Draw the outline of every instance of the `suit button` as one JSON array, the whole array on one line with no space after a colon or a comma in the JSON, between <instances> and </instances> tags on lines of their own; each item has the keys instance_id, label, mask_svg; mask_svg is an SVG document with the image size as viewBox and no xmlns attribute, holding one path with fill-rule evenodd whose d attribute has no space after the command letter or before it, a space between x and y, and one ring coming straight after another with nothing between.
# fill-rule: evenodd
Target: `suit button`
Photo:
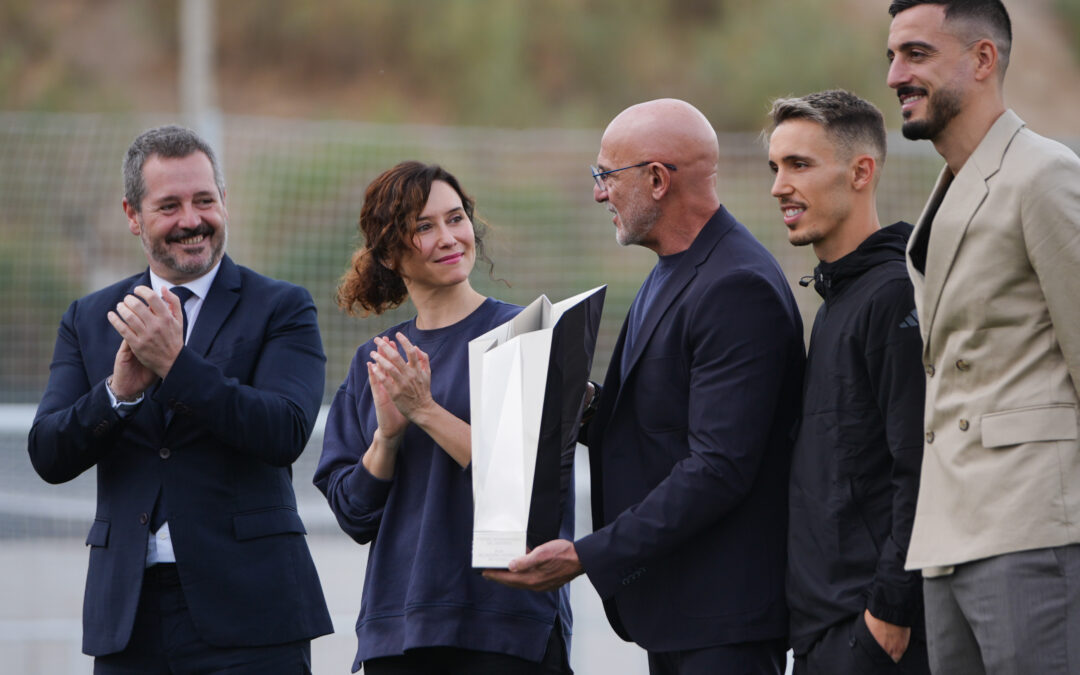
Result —
<instances>
[{"instance_id":1,"label":"suit button","mask_svg":"<svg viewBox=\"0 0 1080 675\"><path fill-rule=\"evenodd\" d=\"M141 525L146 525L149 521L149 517L147 513L142 513L138 516L138 520Z\"/></svg>"},{"instance_id":2,"label":"suit button","mask_svg":"<svg viewBox=\"0 0 1080 675\"><path fill-rule=\"evenodd\" d=\"M925 371L928 376L933 377L935 373L935 369L933 365L934 364L927 364L925 367Z\"/></svg>"},{"instance_id":3,"label":"suit button","mask_svg":"<svg viewBox=\"0 0 1080 675\"><path fill-rule=\"evenodd\" d=\"M961 419L960 421L959 419L959 427L961 431L967 431L969 428L969 421L965 419Z\"/></svg>"},{"instance_id":4,"label":"suit button","mask_svg":"<svg viewBox=\"0 0 1080 675\"><path fill-rule=\"evenodd\" d=\"M969 370L971 366L969 362L964 359L958 359L955 364L957 369L961 371L961 372L965 372Z\"/></svg>"},{"instance_id":5,"label":"suit button","mask_svg":"<svg viewBox=\"0 0 1080 675\"><path fill-rule=\"evenodd\" d=\"M159 450L159 456L163 459L167 459L171 456L171 452L169 448L164 447Z\"/></svg>"},{"instance_id":6,"label":"suit button","mask_svg":"<svg viewBox=\"0 0 1080 675\"><path fill-rule=\"evenodd\" d=\"M935 436L933 431L927 431L925 435L925 439L927 444L932 444L934 441Z\"/></svg>"}]
</instances>

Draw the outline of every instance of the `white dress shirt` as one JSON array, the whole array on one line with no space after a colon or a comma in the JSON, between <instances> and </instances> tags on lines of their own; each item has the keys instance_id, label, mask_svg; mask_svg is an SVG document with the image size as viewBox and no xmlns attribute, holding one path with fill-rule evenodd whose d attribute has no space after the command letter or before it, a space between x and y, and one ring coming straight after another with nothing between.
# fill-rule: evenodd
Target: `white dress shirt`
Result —
<instances>
[{"instance_id":1,"label":"white dress shirt","mask_svg":"<svg viewBox=\"0 0 1080 675\"><path fill-rule=\"evenodd\" d=\"M180 285L192 290L193 294L184 304L184 311L187 316L187 331L184 337L186 343L193 330L204 300L208 293L220 266L220 262L208 272L195 280ZM164 522L157 532L151 533L148 537L146 563L147 567L160 563L175 563L175 557L168 522ZM111 390L107 389L112 405L122 417L131 413L143 400L142 394L133 402L119 402ZM157 276L151 269L150 273L151 289L160 296L162 288L171 288L175 285Z\"/></svg>"}]
</instances>

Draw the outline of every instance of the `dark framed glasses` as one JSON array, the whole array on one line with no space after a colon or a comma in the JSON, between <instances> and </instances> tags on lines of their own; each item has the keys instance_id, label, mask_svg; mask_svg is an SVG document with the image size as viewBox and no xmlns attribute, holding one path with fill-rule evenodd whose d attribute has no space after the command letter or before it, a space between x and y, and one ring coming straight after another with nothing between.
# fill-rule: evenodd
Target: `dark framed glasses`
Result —
<instances>
[{"instance_id":1,"label":"dark framed glasses","mask_svg":"<svg viewBox=\"0 0 1080 675\"><path fill-rule=\"evenodd\" d=\"M610 174L634 168L643 167L653 163L653 159L628 166L604 171L600 171L597 167L593 166L589 167L592 176L598 188L602 191L607 189L603 177ZM671 163L658 162L671 171L676 171L677 167Z\"/></svg>"}]
</instances>

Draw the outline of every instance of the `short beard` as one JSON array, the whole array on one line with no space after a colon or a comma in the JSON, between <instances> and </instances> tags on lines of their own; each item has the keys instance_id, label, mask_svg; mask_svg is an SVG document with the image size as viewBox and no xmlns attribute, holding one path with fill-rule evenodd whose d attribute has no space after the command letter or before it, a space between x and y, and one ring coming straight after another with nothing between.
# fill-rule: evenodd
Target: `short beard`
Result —
<instances>
[{"instance_id":1,"label":"short beard","mask_svg":"<svg viewBox=\"0 0 1080 675\"><path fill-rule=\"evenodd\" d=\"M789 243L794 246L799 247L818 243L823 237L819 231L813 229L802 232L788 230Z\"/></svg>"},{"instance_id":2,"label":"short beard","mask_svg":"<svg viewBox=\"0 0 1080 675\"><path fill-rule=\"evenodd\" d=\"M209 259L205 262L194 260L182 263L168 251L166 243L151 243L144 227L141 238L145 252L154 260L162 264L166 267L187 277L196 278L210 271L222 258L227 241L227 224L218 231L220 235L213 245Z\"/></svg>"},{"instance_id":3,"label":"short beard","mask_svg":"<svg viewBox=\"0 0 1080 675\"><path fill-rule=\"evenodd\" d=\"M616 212L622 225L621 229L616 227L616 242L622 246L640 245L650 233L662 214L662 210L658 204L649 201L642 207L628 207L625 214ZM640 194L635 194L636 198Z\"/></svg>"},{"instance_id":4,"label":"short beard","mask_svg":"<svg viewBox=\"0 0 1080 675\"><path fill-rule=\"evenodd\" d=\"M948 125L961 111L962 107L959 94L955 90L943 89L930 96L928 100L928 114L925 119L903 122L901 130L903 136L910 140L929 140L933 141L939 137Z\"/></svg>"}]
</instances>

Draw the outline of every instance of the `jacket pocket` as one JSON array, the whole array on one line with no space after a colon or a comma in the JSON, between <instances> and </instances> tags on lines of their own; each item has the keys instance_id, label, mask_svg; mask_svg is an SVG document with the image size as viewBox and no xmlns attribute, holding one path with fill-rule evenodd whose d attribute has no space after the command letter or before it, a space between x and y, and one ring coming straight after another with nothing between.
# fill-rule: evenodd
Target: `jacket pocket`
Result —
<instances>
[{"instance_id":1,"label":"jacket pocket","mask_svg":"<svg viewBox=\"0 0 1080 675\"><path fill-rule=\"evenodd\" d=\"M982 444L987 448L1002 447L1030 442L1047 441L1074 440L1078 438L1077 414L1076 407L1071 404L1051 404L985 414L981 418Z\"/></svg>"},{"instance_id":2,"label":"jacket pocket","mask_svg":"<svg viewBox=\"0 0 1080 675\"><path fill-rule=\"evenodd\" d=\"M85 543L87 546L106 547L108 543L108 537L110 526L110 521L99 519L95 519L88 533Z\"/></svg>"},{"instance_id":3,"label":"jacket pocket","mask_svg":"<svg viewBox=\"0 0 1080 675\"><path fill-rule=\"evenodd\" d=\"M296 510L291 507L284 506L252 512L241 513L234 516L234 533L237 540L245 540L280 534L306 534L306 530Z\"/></svg>"}]
</instances>

